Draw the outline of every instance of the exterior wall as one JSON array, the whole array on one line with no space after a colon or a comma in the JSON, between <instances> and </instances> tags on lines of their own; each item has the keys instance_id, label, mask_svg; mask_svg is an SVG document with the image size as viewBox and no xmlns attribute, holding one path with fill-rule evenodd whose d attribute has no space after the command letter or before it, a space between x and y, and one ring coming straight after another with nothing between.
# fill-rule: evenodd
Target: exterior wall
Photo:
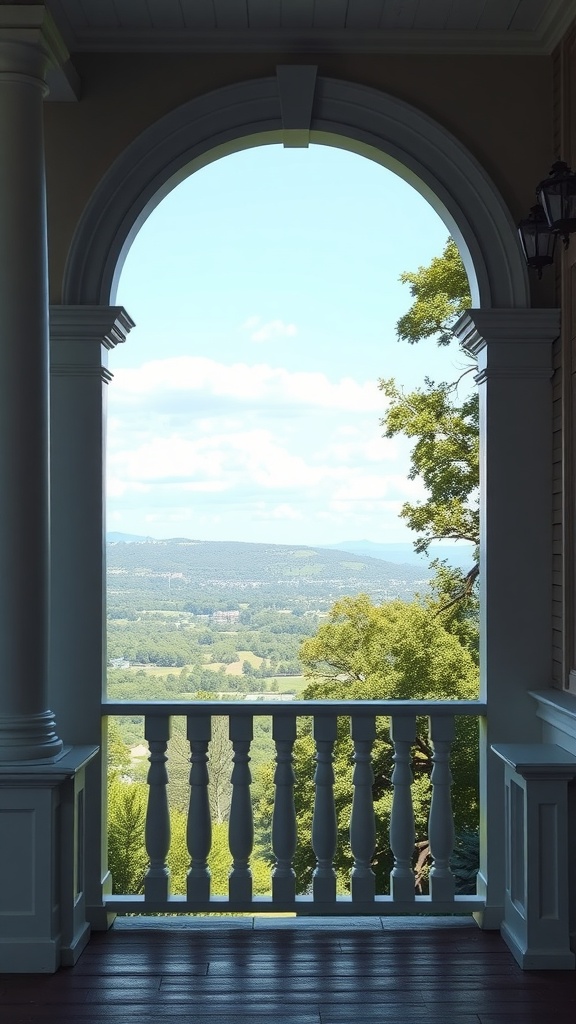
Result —
<instances>
[{"instance_id":1,"label":"exterior wall","mask_svg":"<svg viewBox=\"0 0 576 1024\"><path fill-rule=\"evenodd\" d=\"M52 303L62 302L62 278L71 239L86 202L108 167L136 136L166 113L198 95L239 81L274 76L277 63L294 63L294 56L280 54L167 56L96 54L75 56L74 61L82 82L82 97L79 103L47 103L45 109ZM494 180L515 219L521 218L532 203L535 184L546 172L554 154L552 135L552 60L545 57L483 57L339 55L306 56L302 63L318 65L319 74L378 88L416 106L443 125L466 145ZM540 282L533 278L533 304L541 307L554 305L554 291L548 276Z\"/></svg>"},{"instance_id":2,"label":"exterior wall","mask_svg":"<svg viewBox=\"0 0 576 1024\"><path fill-rule=\"evenodd\" d=\"M562 334L555 347L554 360L554 543L553 630L553 681L555 686L576 694L576 632L574 626L574 608L576 573L574 535L575 519L574 510L576 459L576 446L574 442L574 409L576 397L576 367L574 353L576 342L576 244L573 240L568 250L562 253L557 281L558 303L562 309ZM576 163L576 130L574 124L576 109L576 27L572 27L554 56L553 78L554 92L554 153L574 167Z\"/></svg>"}]
</instances>

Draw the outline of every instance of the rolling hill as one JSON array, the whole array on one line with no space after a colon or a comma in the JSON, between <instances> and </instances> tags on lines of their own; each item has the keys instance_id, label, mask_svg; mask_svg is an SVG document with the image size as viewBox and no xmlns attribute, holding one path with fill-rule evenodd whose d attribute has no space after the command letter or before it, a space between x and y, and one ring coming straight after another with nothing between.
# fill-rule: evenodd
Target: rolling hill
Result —
<instances>
[{"instance_id":1,"label":"rolling hill","mask_svg":"<svg viewBox=\"0 0 576 1024\"><path fill-rule=\"evenodd\" d=\"M115 541L107 543L107 570L109 591L118 594L138 590L170 592L173 598L185 599L188 592L204 588L233 590L271 588L277 591L331 594L365 592L392 597L398 596L409 599L418 590L424 589L430 573L426 566L391 562L361 554L325 548L291 545L205 541L182 538L159 540L147 538L140 541Z\"/></svg>"}]
</instances>

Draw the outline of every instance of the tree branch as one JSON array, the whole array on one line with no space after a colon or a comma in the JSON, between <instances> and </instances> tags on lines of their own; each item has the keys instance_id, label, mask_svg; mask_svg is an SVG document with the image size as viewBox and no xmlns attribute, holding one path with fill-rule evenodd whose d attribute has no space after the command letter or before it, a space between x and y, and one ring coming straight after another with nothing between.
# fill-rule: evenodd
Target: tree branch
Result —
<instances>
[{"instance_id":1,"label":"tree branch","mask_svg":"<svg viewBox=\"0 0 576 1024\"><path fill-rule=\"evenodd\" d=\"M479 563L476 563L472 569L468 573L464 579L462 589L449 602L436 611L436 616L449 609L462 600L471 595L472 589L475 581L479 575L480 570Z\"/></svg>"}]
</instances>

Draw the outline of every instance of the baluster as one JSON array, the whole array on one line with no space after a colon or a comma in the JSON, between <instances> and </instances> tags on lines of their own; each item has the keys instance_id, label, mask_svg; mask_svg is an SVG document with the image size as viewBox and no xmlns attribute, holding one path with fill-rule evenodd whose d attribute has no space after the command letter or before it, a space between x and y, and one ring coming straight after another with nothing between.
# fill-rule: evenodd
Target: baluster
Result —
<instances>
[{"instance_id":1,"label":"baluster","mask_svg":"<svg viewBox=\"0 0 576 1024\"><path fill-rule=\"evenodd\" d=\"M145 719L145 737L148 742L150 751L147 781L149 790L145 830L145 843L150 862L145 878L145 901L160 902L167 900L170 893L170 874L166 861L170 845L170 823L167 792L168 774L166 768L166 750L171 731L171 722L168 716L148 715Z\"/></svg>"},{"instance_id":2,"label":"baluster","mask_svg":"<svg viewBox=\"0 0 576 1024\"><path fill-rule=\"evenodd\" d=\"M371 751L376 733L375 717L354 715L351 718L351 734L354 744L353 796L350 826L350 842L354 863L351 873L351 892L353 901L373 901L375 896L375 876L371 866L376 844L376 830L373 799L373 788L374 778L371 761Z\"/></svg>"},{"instance_id":3,"label":"baluster","mask_svg":"<svg viewBox=\"0 0 576 1024\"><path fill-rule=\"evenodd\" d=\"M249 750L253 734L253 722L251 716L230 716L229 733L233 748L232 795L229 824L229 846L233 859L232 868L229 877L229 897L231 901L249 902L252 898L252 874L249 864L249 859L252 852L254 835L252 804L250 790L251 779Z\"/></svg>"},{"instance_id":4,"label":"baluster","mask_svg":"<svg viewBox=\"0 0 576 1024\"><path fill-rule=\"evenodd\" d=\"M454 825L450 791L452 780L449 763L451 745L454 735L454 716L432 716L430 720L430 738L433 746L432 795L429 823L429 842L433 863L430 873L430 891L432 899L442 901L453 900L455 887L454 880L449 864L455 841Z\"/></svg>"},{"instance_id":5,"label":"baluster","mask_svg":"<svg viewBox=\"0 0 576 1024\"><path fill-rule=\"evenodd\" d=\"M312 845L318 863L313 873L313 897L315 901L326 902L334 902L336 898L336 875L333 864L337 841L337 824L334 797L333 747L337 732L337 715L316 715L313 722L313 730L317 751L316 755L317 765L314 779L315 783L315 800L312 827Z\"/></svg>"},{"instance_id":6,"label":"baluster","mask_svg":"<svg viewBox=\"0 0 576 1024\"><path fill-rule=\"evenodd\" d=\"M411 749L416 737L416 716L396 716L391 719L390 736L394 746L393 762L395 767L392 776L393 798L390 822L390 844L394 857L394 866L390 877L392 898L397 901L415 900L415 874L412 866L415 846L415 827L411 785L413 781L411 766Z\"/></svg>"},{"instance_id":7,"label":"baluster","mask_svg":"<svg viewBox=\"0 0 576 1024\"><path fill-rule=\"evenodd\" d=\"M191 860L190 867L187 874L187 891L188 899L194 901L207 901L210 897L210 884L211 874L207 861L210 852L212 838L210 805L209 800L208 745L211 738L211 719L210 715L196 713L187 717L187 736L190 743L191 757L189 813L187 823L187 845Z\"/></svg>"},{"instance_id":8,"label":"baluster","mask_svg":"<svg viewBox=\"0 0 576 1024\"><path fill-rule=\"evenodd\" d=\"M297 837L296 814L294 800L294 789L295 777L293 767L293 747L296 736L296 716L274 715L273 720L273 736L276 746L275 794L272 825L272 846L276 861L272 876L272 889L273 901L293 901L295 897L295 874L292 863L296 849Z\"/></svg>"}]
</instances>

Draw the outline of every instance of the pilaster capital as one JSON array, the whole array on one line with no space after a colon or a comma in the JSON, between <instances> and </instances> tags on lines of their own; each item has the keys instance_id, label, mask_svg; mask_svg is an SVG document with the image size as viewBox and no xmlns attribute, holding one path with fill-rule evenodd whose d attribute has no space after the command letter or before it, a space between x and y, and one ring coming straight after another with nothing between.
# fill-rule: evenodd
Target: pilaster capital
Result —
<instances>
[{"instance_id":1,"label":"pilaster capital","mask_svg":"<svg viewBox=\"0 0 576 1024\"><path fill-rule=\"evenodd\" d=\"M554 341L560 332L560 309L554 308L537 309L533 308L521 308L517 309L470 309L463 313L453 328L455 334L463 348L475 356L490 342L534 343Z\"/></svg>"},{"instance_id":2,"label":"pilaster capital","mask_svg":"<svg viewBox=\"0 0 576 1024\"><path fill-rule=\"evenodd\" d=\"M106 384L113 378L106 366L107 352L124 342L134 323L123 306L79 305L52 305L50 309L50 330L51 374L58 376L99 376Z\"/></svg>"},{"instance_id":3,"label":"pilaster capital","mask_svg":"<svg viewBox=\"0 0 576 1024\"><path fill-rule=\"evenodd\" d=\"M490 376L505 378L550 378L552 374L551 343L560 335L560 309L546 309L520 308L516 309L471 309L462 314L453 329L463 349L478 360L479 372L476 379L481 384Z\"/></svg>"},{"instance_id":4,"label":"pilaster capital","mask_svg":"<svg viewBox=\"0 0 576 1024\"><path fill-rule=\"evenodd\" d=\"M50 305L50 333L51 341L62 341L91 342L102 345L109 350L124 342L128 334L135 324L123 306L88 305Z\"/></svg>"},{"instance_id":5,"label":"pilaster capital","mask_svg":"<svg viewBox=\"0 0 576 1024\"><path fill-rule=\"evenodd\" d=\"M0 75L22 75L41 80L44 84L46 73L49 68L63 68L68 64L70 55L51 14L43 4L22 5L7 4L0 6Z\"/></svg>"}]
</instances>

